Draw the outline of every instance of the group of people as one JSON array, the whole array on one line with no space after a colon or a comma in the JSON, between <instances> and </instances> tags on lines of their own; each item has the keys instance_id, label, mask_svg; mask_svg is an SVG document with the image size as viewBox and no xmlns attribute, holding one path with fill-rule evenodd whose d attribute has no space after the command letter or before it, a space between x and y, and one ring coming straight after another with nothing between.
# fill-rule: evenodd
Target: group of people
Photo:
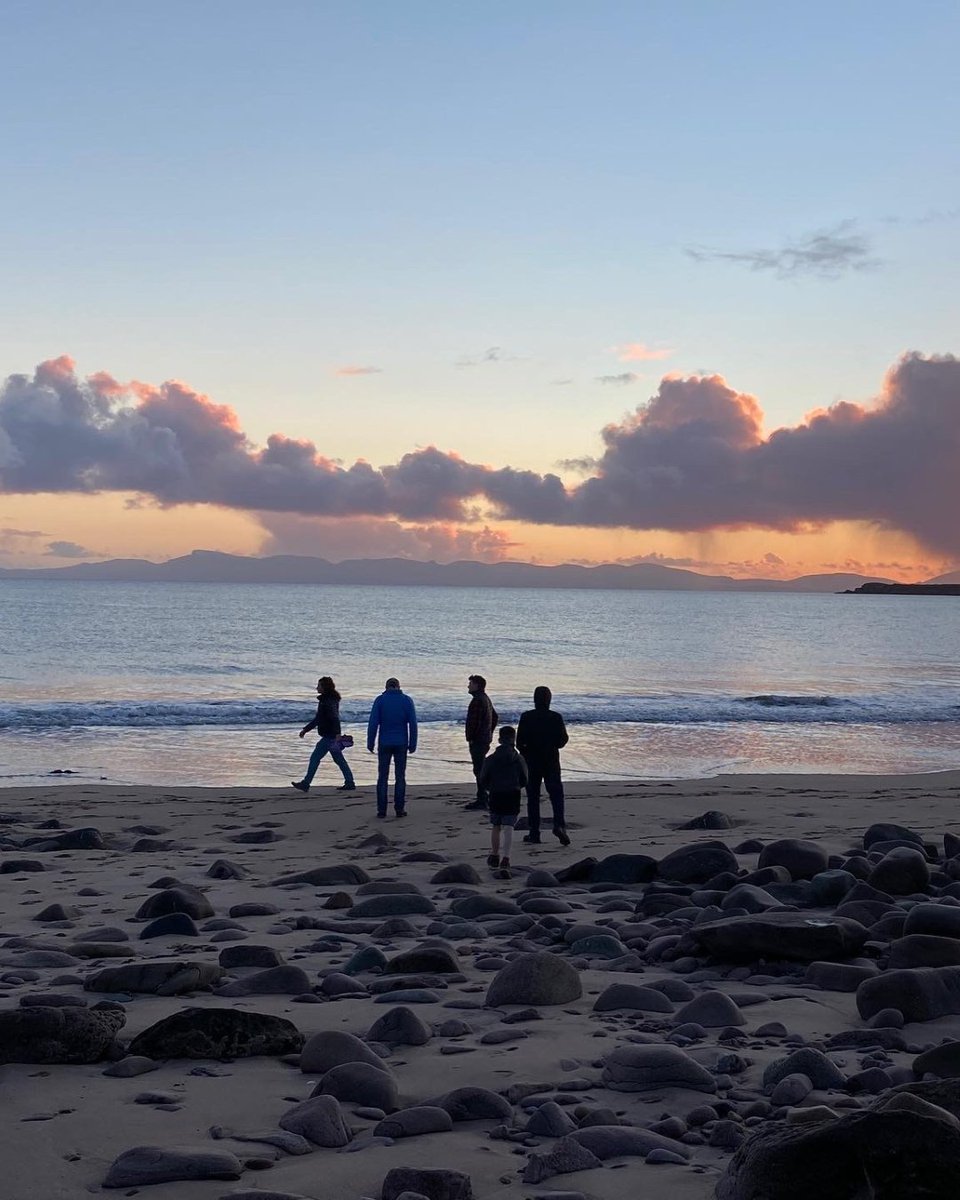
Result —
<instances>
[{"instance_id":1,"label":"group of people","mask_svg":"<svg viewBox=\"0 0 960 1200\"><path fill-rule=\"evenodd\" d=\"M523 842L536 844L541 842L540 797L544 786L551 802L554 835L564 847L571 843L565 824L565 805L559 753L569 738L562 715L551 709L552 693L546 685L534 689L534 707L521 715L517 726L500 725L496 750L490 752L500 717L487 693L485 677L473 673L468 680L469 703L464 729L476 784L476 797L465 808L490 814L491 846L487 861L500 877L509 878L512 838L525 790L528 828ZM401 688L398 678L391 677L372 705L367 725L367 750L378 755L377 818L387 818L391 766L394 774L393 810L398 818L406 817L406 768L408 755L417 752L418 726L414 702ZM314 729L318 736L304 777L291 785L306 794L324 757L329 754L343 775L342 791L353 791L357 786L343 750L354 743L352 737L342 733L340 714L341 697L331 676L322 676L317 683L318 704L315 716L299 732L301 738Z\"/></svg>"}]
</instances>

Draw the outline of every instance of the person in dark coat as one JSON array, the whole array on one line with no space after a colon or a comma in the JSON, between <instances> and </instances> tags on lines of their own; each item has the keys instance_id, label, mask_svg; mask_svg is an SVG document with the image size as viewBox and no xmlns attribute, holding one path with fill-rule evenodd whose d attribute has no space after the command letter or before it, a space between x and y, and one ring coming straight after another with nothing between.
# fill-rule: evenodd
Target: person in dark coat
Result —
<instances>
[{"instance_id":1,"label":"person in dark coat","mask_svg":"<svg viewBox=\"0 0 960 1200\"><path fill-rule=\"evenodd\" d=\"M465 723L465 735L469 750L476 783L476 799L465 806L467 810L487 811L488 806L488 792L480 780L480 772L490 748L494 731L498 722L498 714L486 692L486 679L477 673L468 677L468 691L471 696Z\"/></svg>"},{"instance_id":2,"label":"person in dark coat","mask_svg":"<svg viewBox=\"0 0 960 1200\"><path fill-rule=\"evenodd\" d=\"M406 817L406 773L407 755L416 753L418 738L417 716L413 700L401 690L398 678L392 677L386 680L385 689L374 701L368 721L367 740L368 752L373 753L376 744L378 756L377 799L377 818L385 818L387 813L390 765L393 761L395 773L394 796L395 816Z\"/></svg>"},{"instance_id":3,"label":"person in dark coat","mask_svg":"<svg viewBox=\"0 0 960 1200\"><path fill-rule=\"evenodd\" d=\"M520 811L521 789L527 782L527 770L523 759L516 750L516 730L509 725L500 728L498 748L485 760L479 775L479 781L488 790L491 831L491 850L486 863L496 871L498 878L511 879L510 855L514 826Z\"/></svg>"},{"instance_id":4,"label":"person in dark coat","mask_svg":"<svg viewBox=\"0 0 960 1200\"><path fill-rule=\"evenodd\" d=\"M351 769L344 756L340 740L342 732L339 712L341 697L331 676L324 676L319 679L317 685L318 702L316 716L301 729L299 736L302 740L310 730L317 729L318 740L311 754L307 770L302 780L292 782L293 787L304 793L308 791L322 759L329 753L343 775L343 783L338 790L355 790L356 785Z\"/></svg>"},{"instance_id":5,"label":"person in dark coat","mask_svg":"<svg viewBox=\"0 0 960 1200\"><path fill-rule=\"evenodd\" d=\"M571 843L565 825L564 790L561 776L560 751L568 742L568 736L562 714L551 710L552 692L547 686L538 686L534 692L534 708L522 713L517 728L517 748L525 760L528 772L527 793L527 806L529 830L523 840L527 843L540 844L540 796L541 784L545 786L551 803L553 815L553 832L564 847Z\"/></svg>"}]
</instances>

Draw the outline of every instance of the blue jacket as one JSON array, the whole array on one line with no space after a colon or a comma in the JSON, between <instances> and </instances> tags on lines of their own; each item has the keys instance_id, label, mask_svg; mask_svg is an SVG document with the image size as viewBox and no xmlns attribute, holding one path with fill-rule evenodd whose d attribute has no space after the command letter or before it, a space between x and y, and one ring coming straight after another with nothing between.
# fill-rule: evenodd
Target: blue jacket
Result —
<instances>
[{"instance_id":1,"label":"blue jacket","mask_svg":"<svg viewBox=\"0 0 960 1200\"><path fill-rule=\"evenodd\" d=\"M387 689L377 697L372 706L368 723L367 738L368 750L373 750L379 730L379 744L382 748L404 746L411 753L415 752L417 745L418 729L416 712L413 700L399 689Z\"/></svg>"}]
</instances>

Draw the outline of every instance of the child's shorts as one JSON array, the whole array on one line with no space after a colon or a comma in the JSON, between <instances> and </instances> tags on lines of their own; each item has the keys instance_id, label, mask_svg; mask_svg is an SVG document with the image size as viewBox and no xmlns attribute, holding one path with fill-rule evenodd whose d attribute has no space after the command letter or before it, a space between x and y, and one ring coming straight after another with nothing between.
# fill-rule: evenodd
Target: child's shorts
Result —
<instances>
[{"instance_id":1,"label":"child's shorts","mask_svg":"<svg viewBox=\"0 0 960 1200\"><path fill-rule=\"evenodd\" d=\"M519 815L516 813L501 813L490 811L490 824L495 827L507 826L514 827Z\"/></svg>"},{"instance_id":2,"label":"child's shorts","mask_svg":"<svg viewBox=\"0 0 960 1200\"><path fill-rule=\"evenodd\" d=\"M495 826L500 826L504 825L513 826L519 816L521 796L520 788L504 791L491 790L489 797L489 808L491 824Z\"/></svg>"}]
</instances>

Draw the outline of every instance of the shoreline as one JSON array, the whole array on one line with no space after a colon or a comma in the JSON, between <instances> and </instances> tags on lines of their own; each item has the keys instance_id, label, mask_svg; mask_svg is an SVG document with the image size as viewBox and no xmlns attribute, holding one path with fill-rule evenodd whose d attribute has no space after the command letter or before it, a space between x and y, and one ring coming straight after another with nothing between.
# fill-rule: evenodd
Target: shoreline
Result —
<instances>
[{"instance_id":1,"label":"shoreline","mask_svg":"<svg viewBox=\"0 0 960 1200\"><path fill-rule=\"evenodd\" d=\"M278 1135L284 1115L326 1078L279 1054L196 1061L158 1052L142 1077L114 1075L109 1060L73 1064L8 1062L0 1067L6 1119L0 1129L6 1200L64 1200L99 1192L114 1160L138 1145L221 1153L239 1165L236 1181L178 1180L141 1187L142 1200L217 1200L260 1187L314 1200L375 1198L392 1168L450 1169L470 1175L475 1200L519 1200L557 1190L605 1200L711 1200L742 1136L756 1128L742 1115L771 1109L762 1074L798 1046L823 1047L847 1079L858 1073L865 1051L830 1049L830 1040L864 1029L853 991L811 985L803 963L713 966L660 953L657 940L679 927L668 909L639 912L647 885L549 881L549 875L584 860L631 854L660 862L675 850L702 842L724 842L742 872L757 870L757 845L787 838L815 844L827 856L844 856L874 821L901 823L930 844L960 829L960 770L893 775L723 775L705 779L572 783L566 789L571 846L563 850L549 832L549 803L543 802L543 845L514 844L512 880L494 879L484 864L490 837L483 815L464 811L471 785L410 785L407 819L375 820L372 787L343 795L323 786L304 796L290 788L194 788L59 784L0 788L0 1020L52 995L77 1014L104 1000L120 1005L123 1044L186 1008L230 1010L240 1021L257 1012L291 1022L304 1037L349 1032L374 1048L399 1092L396 1107L431 1106L454 1089L472 1086L508 1099L509 1118L458 1121L438 1132L383 1138L373 1101L339 1100L350 1139L345 1147L308 1145L302 1155L242 1137ZM692 1135L657 1167L632 1150L532 1186L521 1177L555 1149L559 1134L522 1132L546 1099L558 1130L592 1112L646 1138L667 1112ZM517 954L545 949L529 936L578 923L624 941L624 956L612 961L600 942L554 943L550 956L576 972L579 990L560 1000L485 1006L486 989ZM706 1092L667 1082L649 1091L616 1090L605 1082L604 1063L612 1053L651 1043L667 1045L715 1074ZM702 1002L726 993L722 1024L697 1026L678 999L659 1011L597 1011L594 1004L609 986L662 984ZM906 1022L887 1052L892 1082L908 1072L918 1052L947 1038L960 1039L960 1013ZM171 996L139 988L135 980L150 963L231 964L213 985ZM194 921L145 940L142 910L172 878L203 900ZM815 1087L788 1106L798 1121L867 1107L876 1097L851 1088ZM362 948L386 961L419 954L403 999L380 995L391 975L349 966ZM368 1036L379 1017L406 1006L425 1030L423 1044L384 1044ZM256 957L271 954L301 982L258 991ZM85 827L100 830L101 848L65 849L35 841ZM125 992L103 992L88 985L108 969L129 970ZM297 886L286 875L348 864L356 867ZM468 919L454 915L473 896L500 911ZM729 827L689 828L708 811L727 814ZM703 1105L718 1105L716 1125L696 1126ZM431 957L447 956L456 971L432 975ZM42 869L2 871L10 860L34 860ZM719 1114L740 1113L736 1130Z\"/></svg>"}]
</instances>

